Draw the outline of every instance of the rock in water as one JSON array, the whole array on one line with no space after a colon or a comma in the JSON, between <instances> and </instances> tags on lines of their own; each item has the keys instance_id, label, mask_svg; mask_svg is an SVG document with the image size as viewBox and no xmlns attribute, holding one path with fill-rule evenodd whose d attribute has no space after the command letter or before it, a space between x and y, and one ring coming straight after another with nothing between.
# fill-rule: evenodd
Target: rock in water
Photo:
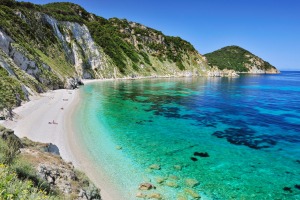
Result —
<instances>
[{"instance_id":1,"label":"rock in water","mask_svg":"<svg viewBox=\"0 0 300 200\"><path fill-rule=\"evenodd\" d=\"M179 171L182 170L182 166L180 165L175 165L173 166L175 170Z\"/></svg>"},{"instance_id":2,"label":"rock in water","mask_svg":"<svg viewBox=\"0 0 300 200\"><path fill-rule=\"evenodd\" d=\"M150 169L159 170L161 169L160 165L156 164L153 164L149 166Z\"/></svg>"},{"instance_id":3,"label":"rock in water","mask_svg":"<svg viewBox=\"0 0 300 200\"><path fill-rule=\"evenodd\" d=\"M160 184L164 182L166 179L167 178L161 177L157 177L156 176L155 181Z\"/></svg>"},{"instance_id":4,"label":"rock in water","mask_svg":"<svg viewBox=\"0 0 300 200\"><path fill-rule=\"evenodd\" d=\"M183 190L185 191L185 192L194 199L199 199L202 197L194 190L189 188L187 188Z\"/></svg>"},{"instance_id":5,"label":"rock in water","mask_svg":"<svg viewBox=\"0 0 300 200\"><path fill-rule=\"evenodd\" d=\"M196 179L189 179L191 178L185 180L185 184L189 187L194 187L200 184L199 183Z\"/></svg>"},{"instance_id":6,"label":"rock in water","mask_svg":"<svg viewBox=\"0 0 300 200\"><path fill-rule=\"evenodd\" d=\"M139 191L136 195L137 198L146 198L147 196L147 195L140 192Z\"/></svg>"},{"instance_id":7,"label":"rock in water","mask_svg":"<svg viewBox=\"0 0 300 200\"><path fill-rule=\"evenodd\" d=\"M118 150L122 150L122 147L120 146L116 146L117 151Z\"/></svg>"},{"instance_id":8,"label":"rock in water","mask_svg":"<svg viewBox=\"0 0 300 200\"><path fill-rule=\"evenodd\" d=\"M147 195L147 198L150 199L162 199L162 195L158 193L155 193Z\"/></svg>"},{"instance_id":9,"label":"rock in water","mask_svg":"<svg viewBox=\"0 0 300 200\"><path fill-rule=\"evenodd\" d=\"M178 186L178 184L174 181L167 181L165 185L169 187L177 188Z\"/></svg>"},{"instance_id":10,"label":"rock in water","mask_svg":"<svg viewBox=\"0 0 300 200\"><path fill-rule=\"evenodd\" d=\"M149 190L153 188L155 188L152 184L148 183L141 183L139 187L140 190Z\"/></svg>"}]
</instances>

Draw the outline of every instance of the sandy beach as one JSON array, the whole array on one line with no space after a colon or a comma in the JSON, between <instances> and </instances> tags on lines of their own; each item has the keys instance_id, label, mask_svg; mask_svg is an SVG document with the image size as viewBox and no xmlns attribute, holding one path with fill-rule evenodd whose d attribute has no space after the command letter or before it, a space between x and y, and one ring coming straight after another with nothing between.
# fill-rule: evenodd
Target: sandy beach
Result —
<instances>
[{"instance_id":1,"label":"sandy beach","mask_svg":"<svg viewBox=\"0 0 300 200\"><path fill-rule=\"evenodd\" d=\"M60 90L50 91L37 96L31 97L31 101L27 102L21 106L14 109L15 117L13 121L8 120L6 121L2 121L2 125L6 127L14 130L16 135L21 138L26 137L34 141L46 143L52 143L58 147L60 155L65 161L73 163L75 167L85 172L90 179L101 189L101 195L104 200L111 200L115 199L113 193L107 191L107 185L100 180L95 178L95 171L90 163L81 147L80 142L75 136L72 118L75 108L79 102L79 90L70 90L62 89ZM106 190L102 189L105 184Z\"/></svg>"}]
</instances>

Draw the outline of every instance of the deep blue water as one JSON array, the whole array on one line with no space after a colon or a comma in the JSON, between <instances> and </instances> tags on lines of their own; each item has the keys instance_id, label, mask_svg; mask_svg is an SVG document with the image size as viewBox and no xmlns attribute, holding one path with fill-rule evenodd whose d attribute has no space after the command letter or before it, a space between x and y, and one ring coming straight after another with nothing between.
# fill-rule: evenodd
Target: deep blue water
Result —
<instances>
[{"instance_id":1,"label":"deep blue water","mask_svg":"<svg viewBox=\"0 0 300 200\"><path fill-rule=\"evenodd\" d=\"M81 138L92 161L105 175L99 175L99 179L105 179L113 185L123 195L123 199L134 199L140 182L151 182L158 188L153 191L144 193L160 193L166 199L192 199L191 193L201 194L202 199L300 199L300 72L284 72L275 75L243 75L237 78L189 78L113 81L89 84L81 88L82 101L78 112L78 133ZM186 183L188 179L195 179L200 183L193 187ZM161 169L157 170L148 168L153 164L160 165ZM117 150L115 146L121 146L122 150Z\"/></svg>"}]
</instances>

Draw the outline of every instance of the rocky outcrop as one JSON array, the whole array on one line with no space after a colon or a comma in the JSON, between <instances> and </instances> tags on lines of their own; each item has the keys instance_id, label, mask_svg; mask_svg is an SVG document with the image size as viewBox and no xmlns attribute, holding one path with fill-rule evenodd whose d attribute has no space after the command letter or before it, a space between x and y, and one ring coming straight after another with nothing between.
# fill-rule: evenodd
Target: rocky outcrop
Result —
<instances>
[{"instance_id":1,"label":"rocky outcrop","mask_svg":"<svg viewBox=\"0 0 300 200\"><path fill-rule=\"evenodd\" d=\"M235 72L237 71L225 69L221 70L217 68L219 67L215 66L210 70L209 69L207 76L210 77L236 77L240 76Z\"/></svg>"},{"instance_id":2,"label":"rocky outcrop","mask_svg":"<svg viewBox=\"0 0 300 200\"><path fill-rule=\"evenodd\" d=\"M8 73L15 76L14 69L13 71L12 63L8 62L4 57L10 58L14 65L18 66L22 71L31 76L41 83L46 86L50 89L58 89L62 87L62 83L59 79L54 80L55 75L52 70L50 66L40 61L40 59L33 57L25 48L20 45L16 43L4 32L0 29L0 50L5 53L0 56L0 60L1 66L8 71Z\"/></svg>"},{"instance_id":3,"label":"rocky outcrop","mask_svg":"<svg viewBox=\"0 0 300 200\"><path fill-rule=\"evenodd\" d=\"M95 74L91 71L105 70L106 66L105 60L103 60L99 48L96 44L92 38L90 33L86 25L81 25L75 22L61 22L48 15L39 13L39 15L43 21L49 24L52 28L55 34L61 43L69 61L69 62L73 64L76 70L77 74L81 77L85 79L100 78L104 78L99 74L95 78Z\"/></svg>"},{"instance_id":4,"label":"rocky outcrop","mask_svg":"<svg viewBox=\"0 0 300 200\"><path fill-rule=\"evenodd\" d=\"M101 199L101 197L99 193L100 192L98 188L97 188L87 180L80 180L81 177L78 177L72 165L68 165L62 164L58 165L48 164L39 164L37 168L37 172L40 177L48 182L53 189L58 189L64 194L67 196L73 195L74 199L83 200L92 200ZM82 182L80 183L85 185L83 186L77 186L78 182ZM83 181L87 181L85 182L83 184Z\"/></svg>"},{"instance_id":5,"label":"rocky outcrop","mask_svg":"<svg viewBox=\"0 0 300 200\"><path fill-rule=\"evenodd\" d=\"M31 164L36 170L36 175L48 183L53 191L57 190L63 194L64 199L92 200L101 200L100 190L82 173L75 169L72 163L66 163L59 155L59 151L56 145L52 144L47 144L35 142L32 141L27 138L20 139L15 135L13 130L7 129L4 127L0 126L0 140L8 141L10 145L15 146L10 148L18 150L21 154L22 160L25 160Z\"/></svg>"}]
</instances>

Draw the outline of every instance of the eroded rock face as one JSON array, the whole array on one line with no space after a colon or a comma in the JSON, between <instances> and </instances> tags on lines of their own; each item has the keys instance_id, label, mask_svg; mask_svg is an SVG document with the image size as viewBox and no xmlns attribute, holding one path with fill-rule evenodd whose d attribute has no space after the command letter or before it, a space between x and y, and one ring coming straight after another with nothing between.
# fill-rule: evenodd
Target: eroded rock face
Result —
<instances>
[{"instance_id":1,"label":"eroded rock face","mask_svg":"<svg viewBox=\"0 0 300 200\"><path fill-rule=\"evenodd\" d=\"M73 22L60 22L53 18L43 13L42 19L51 26L55 34L60 41L67 56L70 63L74 65L76 71L82 78L87 79L95 78L93 74L88 69L96 70L95 69L103 70L105 67L105 63L102 58L99 48L96 44L92 38L90 33L86 25L81 25L77 23Z\"/></svg>"},{"instance_id":2,"label":"eroded rock face","mask_svg":"<svg viewBox=\"0 0 300 200\"><path fill-rule=\"evenodd\" d=\"M68 78L66 82L65 88L68 89L76 89L81 85L83 85L83 83L81 79L77 77L70 77L72 78Z\"/></svg>"}]
</instances>

